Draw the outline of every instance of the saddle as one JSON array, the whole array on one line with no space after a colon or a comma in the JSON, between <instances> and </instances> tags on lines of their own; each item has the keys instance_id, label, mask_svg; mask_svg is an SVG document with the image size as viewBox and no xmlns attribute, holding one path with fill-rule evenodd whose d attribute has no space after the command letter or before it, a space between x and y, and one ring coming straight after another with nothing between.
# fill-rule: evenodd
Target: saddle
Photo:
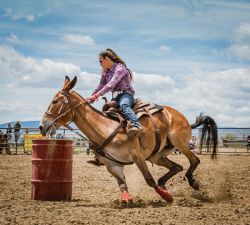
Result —
<instances>
[{"instance_id":1,"label":"saddle","mask_svg":"<svg viewBox=\"0 0 250 225\"><path fill-rule=\"evenodd\" d=\"M143 102L140 100L142 99L136 98L134 104L132 105L132 109L135 113L138 119L139 119L144 116L149 116L151 113L151 115L163 109L162 106L153 103ZM105 97L102 98L105 100L105 103L103 107L102 106L102 111L104 114L110 118L119 122L122 122L126 121L126 120L123 115L123 114L118 105L115 101L110 101L109 103Z\"/></svg>"},{"instance_id":2,"label":"saddle","mask_svg":"<svg viewBox=\"0 0 250 225\"><path fill-rule=\"evenodd\" d=\"M91 144L91 149L92 149L99 154L104 157L120 164L128 165L134 163L132 162L122 162L114 158L109 154L103 151L104 147L113 139L120 129L120 128L130 124L131 123L127 123L127 121L124 117L119 107L115 101L108 102L106 97L102 97L105 101L105 103L102 109L102 112L107 116L112 119L117 121L121 123L117 126L117 127L110 135L102 144L98 146L92 143ZM142 116L149 116L154 128L155 138L155 145L150 155L147 159L148 160L155 154L157 153L160 148L161 143L160 130L157 126L152 115L153 114L162 110L163 110L163 107L156 104L143 102L138 98L137 98L132 106L132 109L135 113L138 119L142 118ZM138 137L140 142L141 145L140 137Z\"/></svg>"}]
</instances>

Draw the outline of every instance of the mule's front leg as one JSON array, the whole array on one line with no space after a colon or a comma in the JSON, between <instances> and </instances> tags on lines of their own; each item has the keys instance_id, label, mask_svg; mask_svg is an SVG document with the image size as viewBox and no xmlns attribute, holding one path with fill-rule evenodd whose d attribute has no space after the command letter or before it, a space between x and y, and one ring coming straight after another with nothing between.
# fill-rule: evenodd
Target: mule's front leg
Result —
<instances>
[{"instance_id":1,"label":"mule's front leg","mask_svg":"<svg viewBox=\"0 0 250 225\"><path fill-rule=\"evenodd\" d=\"M128 203L133 201L132 197L128 192L128 188L127 186L125 177L124 172L124 166L120 164L119 164L109 161L109 163L106 163L106 167L109 172L115 177L118 183L120 190L122 194L121 197L122 202L127 204Z\"/></svg>"},{"instance_id":2,"label":"mule's front leg","mask_svg":"<svg viewBox=\"0 0 250 225\"><path fill-rule=\"evenodd\" d=\"M172 197L169 192L163 189L157 185L153 177L150 172L146 163L145 157L143 155L141 151L140 145L138 139L139 138L133 138L133 143L130 149L131 153L132 156L135 163L138 167L142 173L146 181L149 186L154 188L157 193L165 200L169 202L172 202Z\"/></svg>"}]
</instances>

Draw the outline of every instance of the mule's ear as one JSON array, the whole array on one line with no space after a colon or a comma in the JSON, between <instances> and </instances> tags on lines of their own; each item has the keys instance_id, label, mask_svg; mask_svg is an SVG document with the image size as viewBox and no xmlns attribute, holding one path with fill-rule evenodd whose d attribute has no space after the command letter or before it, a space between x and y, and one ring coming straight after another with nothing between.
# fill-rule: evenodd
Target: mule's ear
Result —
<instances>
[{"instance_id":1,"label":"mule's ear","mask_svg":"<svg viewBox=\"0 0 250 225\"><path fill-rule=\"evenodd\" d=\"M63 88L63 90L68 91L72 89L75 85L77 81L77 77L76 76L73 78L74 79L70 81L70 80L66 83L65 84Z\"/></svg>"},{"instance_id":2,"label":"mule's ear","mask_svg":"<svg viewBox=\"0 0 250 225\"><path fill-rule=\"evenodd\" d=\"M70 78L67 76L65 76L65 79L63 89L65 89L69 83L70 82Z\"/></svg>"},{"instance_id":3,"label":"mule's ear","mask_svg":"<svg viewBox=\"0 0 250 225\"><path fill-rule=\"evenodd\" d=\"M66 74L65 78L65 82L68 81L66 82L70 81L70 79Z\"/></svg>"},{"instance_id":4,"label":"mule's ear","mask_svg":"<svg viewBox=\"0 0 250 225\"><path fill-rule=\"evenodd\" d=\"M69 90L72 89L75 85L77 81L77 77L76 76L73 78L74 79L70 81L69 88L70 86Z\"/></svg>"}]
</instances>

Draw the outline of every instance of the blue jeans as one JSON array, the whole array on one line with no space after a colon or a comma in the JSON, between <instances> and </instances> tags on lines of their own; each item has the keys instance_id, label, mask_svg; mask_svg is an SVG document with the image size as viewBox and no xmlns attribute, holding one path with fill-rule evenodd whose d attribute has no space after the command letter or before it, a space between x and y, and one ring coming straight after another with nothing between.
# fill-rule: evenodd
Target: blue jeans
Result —
<instances>
[{"instance_id":1,"label":"blue jeans","mask_svg":"<svg viewBox=\"0 0 250 225\"><path fill-rule=\"evenodd\" d=\"M138 128L142 126L141 125L138 120L136 115L132 109L131 108L134 102L134 96L128 93L124 93L119 95L114 99L118 104L119 106L122 111L123 114L127 120L131 122L134 126Z\"/></svg>"}]
</instances>

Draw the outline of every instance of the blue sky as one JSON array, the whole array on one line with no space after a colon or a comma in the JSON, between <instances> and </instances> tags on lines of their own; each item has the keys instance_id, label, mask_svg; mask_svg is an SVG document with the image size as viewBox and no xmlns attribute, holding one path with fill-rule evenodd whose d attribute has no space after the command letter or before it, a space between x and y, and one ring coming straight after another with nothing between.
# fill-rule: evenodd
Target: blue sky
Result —
<instances>
[{"instance_id":1,"label":"blue sky","mask_svg":"<svg viewBox=\"0 0 250 225\"><path fill-rule=\"evenodd\" d=\"M52 97L62 86L66 73L71 77L77 75L79 80L75 89L85 97L89 96L97 85L100 78L100 69L98 59L98 53L105 48L112 48L125 60L128 66L134 73L134 85L137 96L145 100L174 107L180 111L192 122L201 111L213 117L221 127L226 126L250 127L250 1L181 0L158 0L154 1L144 0L113 1L75 0L68 1L56 0L33 1L29 0L20 1L14 0L10 1L0 0L0 75L1 79L0 100L0 123L18 120L40 120ZM99 109L102 101L94 104Z\"/></svg>"}]
</instances>

